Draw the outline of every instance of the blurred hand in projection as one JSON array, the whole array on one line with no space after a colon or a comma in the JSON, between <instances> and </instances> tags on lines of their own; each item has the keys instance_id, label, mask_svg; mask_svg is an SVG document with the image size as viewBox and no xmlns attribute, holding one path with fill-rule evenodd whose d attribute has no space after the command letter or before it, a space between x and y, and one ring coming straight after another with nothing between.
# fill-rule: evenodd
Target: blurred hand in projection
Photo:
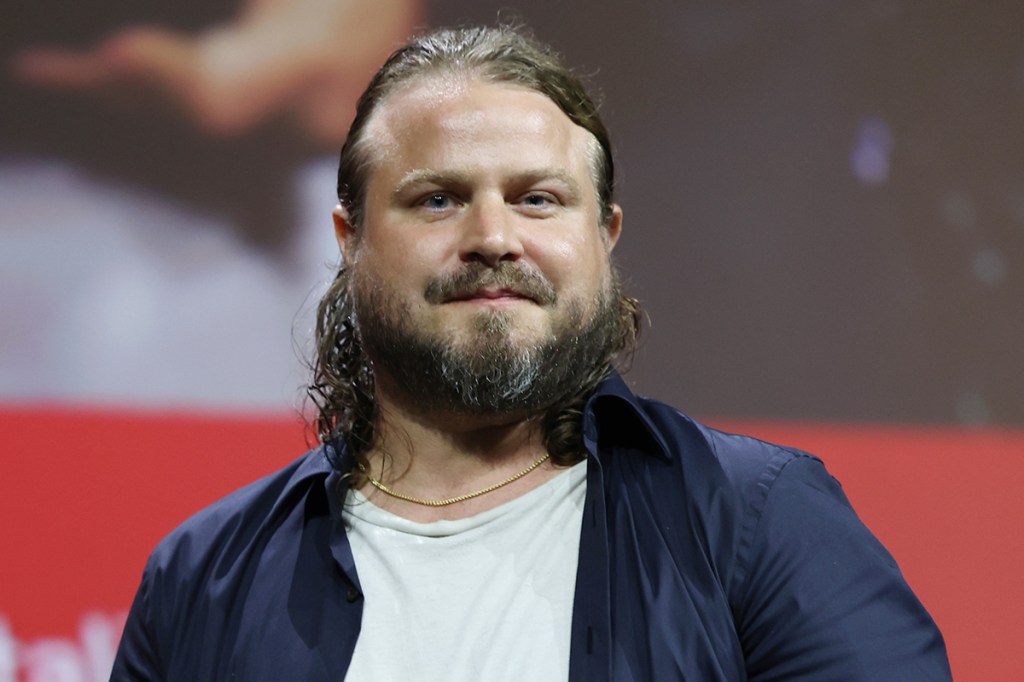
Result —
<instances>
[{"instance_id":1,"label":"blurred hand in projection","mask_svg":"<svg viewBox=\"0 0 1024 682\"><path fill-rule=\"evenodd\" d=\"M89 49L79 51L42 46L17 53L13 63L14 75L27 84L58 90L92 92L105 98L138 101L154 100L163 105L171 105L200 128L214 135L241 135L271 118L290 118L315 145L335 149L353 113L356 99L375 69L398 43L408 36L419 17L420 0L244 0L236 19L226 25L214 26L197 35L187 35L157 26L136 26L119 30Z\"/></svg>"}]
</instances>

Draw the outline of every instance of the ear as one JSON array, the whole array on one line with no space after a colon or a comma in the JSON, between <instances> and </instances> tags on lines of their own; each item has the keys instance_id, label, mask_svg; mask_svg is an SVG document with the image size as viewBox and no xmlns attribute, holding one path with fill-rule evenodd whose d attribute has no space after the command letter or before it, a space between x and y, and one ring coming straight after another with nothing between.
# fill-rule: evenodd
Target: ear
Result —
<instances>
[{"instance_id":1,"label":"ear","mask_svg":"<svg viewBox=\"0 0 1024 682\"><path fill-rule=\"evenodd\" d=\"M605 227L605 236L607 247L609 253L613 250L621 234L623 217L623 213L621 207L617 204L611 204L611 215Z\"/></svg>"},{"instance_id":2,"label":"ear","mask_svg":"<svg viewBox=\"0 0 1024 682\"><path fill-rule=\"evenodd\" d=\"M358 237L356 231L349 218L348 212L343 206L339 204L332 211L336 239L343 258L346 263L350 263L350 257L354 256L355 246Z\"/></svg>"}]
</instances>

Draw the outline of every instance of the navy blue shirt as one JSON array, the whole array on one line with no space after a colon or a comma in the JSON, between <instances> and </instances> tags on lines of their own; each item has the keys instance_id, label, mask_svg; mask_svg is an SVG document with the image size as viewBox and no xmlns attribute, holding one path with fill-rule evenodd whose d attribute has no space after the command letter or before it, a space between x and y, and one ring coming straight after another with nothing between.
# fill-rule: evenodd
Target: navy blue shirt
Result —
<instances>
[{"instance_id":1,"label":"navy blue shirt","mask_svg":"<svg viewBox=\"0 0 1024 682\"><path fill-rule=\"evenodd\" d=\"M577 682L756 680L923 681L952 679L941 635L888 553L858 519L839 486L818 459L806 453L710 429L661 403L635 397L617 375L604 382L588 404L583 424L588 470L571 632L570 681ZM159 545L148 562L116 658L112 680L224 681L343 680L358 637L364 600L341 514L351 458L340 440L310 452L280 472L248 486L192 517Z\"/></svg>"}]
</instances>

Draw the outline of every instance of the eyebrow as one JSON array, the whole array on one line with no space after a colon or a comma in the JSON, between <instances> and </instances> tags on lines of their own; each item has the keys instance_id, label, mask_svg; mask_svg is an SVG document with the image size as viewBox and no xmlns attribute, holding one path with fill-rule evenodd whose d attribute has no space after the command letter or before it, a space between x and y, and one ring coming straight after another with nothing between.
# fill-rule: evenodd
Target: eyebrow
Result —
<instances>
[{"instance_id":1,"label":"eyebrow","mask_svg":"<svg viewBox=\"0 0 1024 682\"><path fill-rule=\"evenodd\" d=\"M430 169L415 169L403 176L396 185L392 194L400 194L410 186L418 184L435 184L440 186L463 185L468 184L470 178L467 174L456 172L443 172Z\"/></svg>"}]
</instances>

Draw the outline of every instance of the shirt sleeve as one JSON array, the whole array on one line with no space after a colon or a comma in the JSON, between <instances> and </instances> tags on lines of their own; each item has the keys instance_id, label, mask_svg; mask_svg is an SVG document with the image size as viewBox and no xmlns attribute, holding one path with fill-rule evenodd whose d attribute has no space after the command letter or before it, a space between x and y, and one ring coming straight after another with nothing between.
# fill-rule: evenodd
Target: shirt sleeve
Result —
<instances>
[{"instance_id":1,"label":"shirt sleeve","mask_svg":"<svg viewBox=\"0 0 1024 682\"><path fill-rule=\"evenodd\" d=\"M151 615L151 566L147 566L127 618L125 626L115 659L110 682L156 682L164 680L164 675L160 672L155 638L153 634Z\"/></svg>"},{"instance_id":2,"label":"shirt sleeve","mask_svg":"<svg viewBox=\"0 0 1024 682\"><path fill-rule=\"evenodd\" d=\"M840 487L816 458L800 455L787 463L772 483L751 540L737 623L751 681L764 682L771 680L888 681L923 682L952 679L942 637L934 622L911 590L890 554L859 520Z\"/></svg>"}]
</instances>

